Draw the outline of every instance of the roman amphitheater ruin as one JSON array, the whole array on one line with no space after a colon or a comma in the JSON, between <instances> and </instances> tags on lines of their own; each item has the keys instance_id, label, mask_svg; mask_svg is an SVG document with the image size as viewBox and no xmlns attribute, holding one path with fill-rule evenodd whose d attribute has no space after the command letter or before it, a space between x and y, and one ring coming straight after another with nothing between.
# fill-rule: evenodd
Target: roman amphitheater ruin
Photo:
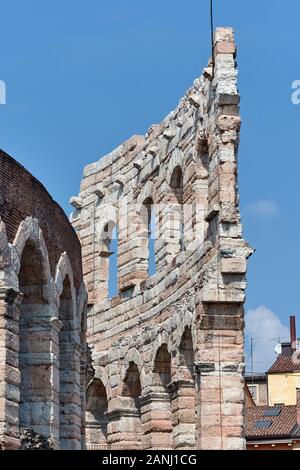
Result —
<instances>
[{"instance_id":1,"label":"roman amphitheater ruin","mask_svg":"<svg viewBox=\"0 0 300 470\"><path fill-rule=\"evenodd\" d=\"M0 449L10 450L32 448L81 449L85 442L84 412L85 408L86 292L83 282L80 244L75 232L61 208L55 203L42 185L27 171L12 158L1 151L0 160L0 347Z\"/></svg>"},{"instance_id":2,"label":"roman amphitheater ruin","mask_svg":"<svg viewBox=\"0 0 300 470\"><path fill-rule=\"evenodd\" d=\"M244 449L244 309L247 259L253 252L243 238L239 208L237 168L240 123L235 44L233 30L229 28L217 28L215 35L213 58L173 111L158 125L152 126L145 136L134 136L111 153L85 168L79 195L70 199L75 211L71 217L72 228L62 211L38 182L10 157L1 152L0 233L0 378L0 447L13 449L30 447L31 440L42 446L67 449ZM110 296L112 260L117 255L117 295Z\"/></svg>"}]
</instances>

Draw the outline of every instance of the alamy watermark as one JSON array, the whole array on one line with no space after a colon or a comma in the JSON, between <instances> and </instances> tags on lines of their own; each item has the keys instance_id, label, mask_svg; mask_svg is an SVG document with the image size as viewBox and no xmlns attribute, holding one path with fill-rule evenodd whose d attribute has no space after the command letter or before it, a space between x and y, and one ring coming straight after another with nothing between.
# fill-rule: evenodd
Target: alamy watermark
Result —
<instances>
[{"instance_id":1,"label":"alamy watermark","mask_svg":"<svg viewBox=\"0 0 300 470\"><path fill-rule=\"evenodd\" d=\"M292 103L295 105L299 105L300 103L300 80L295 80L292 84L292 90L294 90L291 97Z\"/></svg>"},{"instance_id":2,"label":"alamy watermark","mask_svg":"<svg viewBox=\"0 0 300 470\"><path fill-rule=\"evenodd\" d=\"M5 105L6 103L6 83L4 81L0 80L0 105Z\"/></svg>"}]
</instances>

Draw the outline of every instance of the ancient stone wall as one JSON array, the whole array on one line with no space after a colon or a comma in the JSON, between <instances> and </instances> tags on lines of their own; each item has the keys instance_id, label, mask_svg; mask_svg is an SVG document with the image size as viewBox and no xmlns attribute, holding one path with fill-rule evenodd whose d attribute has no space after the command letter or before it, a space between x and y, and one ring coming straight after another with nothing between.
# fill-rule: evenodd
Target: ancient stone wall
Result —
<instances>
[{"instance_id":1,"label":"ancient stone wall","mask_svg":"<svg viewBox=\"0 0 300 470\"><path fill-rule=\"evenodd\" d=\"M81 257L77 255L80 251L80 243L75 232L70 226L69 221L61 207L55 202L42 184L28 171L15 160L0 149L0 213L2 220L6 226L8 240L11 244L15 237L20 224L25 218L30 216L37 219L43 234L49 256L50 268L53 277L62 252L67 251L71 262L74 275L74 283L77 289L82 281L82 268Z\"/></svg>"},{"instance_id":2,"label":"ancient stone wall","mask_svg":"<svg viewBox=\"0 0 300 470\"><path fill-rule=\"evenodd\" d=\"M244 357L243 342L246 259L252 252L243 239L239 208L237 177L237 157L240 125L239 96L237 88L236 47L232 29L219 27L215 35L214 58L182 99L177 107L161 124L152 126L145 136L135 136L107 156L85 168L79 196L70 199L75 209L71 220L81 240L83 255L83 273L88 292L88 340L91 347L95 374L87 388L87 443L89 448L165 448L244 449L243 412L244 401L243 384ZM118 234L118 296L109 299L108 290L112 240L116 226ZM155 254L156 274L149 276L151 233L150 226L155 226Z\"/></svg>"},{"instance_id":3,"label":"ancient stone wall","mask_svg":"<svg viewBox=\"0 0 300 470\"><path fill-rule=\"evenodd\" d=\"M74 230L62 210L52 199L45 189L32 175L5 153L1 152L0 159L0 371L0 448L9 449L30 448L81 449L85 442L85 370L86 292L82 278L81 248Z\"/></svg>"}]
</instances>

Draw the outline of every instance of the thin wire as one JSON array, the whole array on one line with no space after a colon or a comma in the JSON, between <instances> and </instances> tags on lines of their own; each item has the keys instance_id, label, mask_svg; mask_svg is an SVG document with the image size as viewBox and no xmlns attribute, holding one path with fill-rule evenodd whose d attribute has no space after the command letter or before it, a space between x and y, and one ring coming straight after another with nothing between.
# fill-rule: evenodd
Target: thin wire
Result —
<instances>
[{"instance_id":1,"label":"thin wire","mask_svg":"<svg viewBox=\"0 0 300 470\"><path fill-rule=\"evenodd\" d=\"M277 337L272 338L256 337L251 337L251 340L256 341L260 340L261 341L267 342L271 341L275 341L289 339L291 338L288 336L286 337L279 337L281 338Z\"/></svg>"},{"instance_id":2,"label":"thin wire","mask_svg":"<svg viewBox=\"0 0 300 470\"><path fill-rule=\"evenodd\" d=\"M93 207L93 307L92 312L93 310L92 325L93 332L92 337L92 346L96 345L95 344L95 304L96 300L95 287L95 281L96 261L95 257L96 247L96 200L94 200Z\"/></svg>"},{"instance_id":3,"label":"thin wire","mask_svg":"<svg viewBox=\"0 0 300 470\"><path fill-rule=\"evenodd\" d=\"M211 38L211 44L212 54L212 58L213 68L215 64L214 63L214 17L213 0L210 0L210 20Z\"/></svg>"}]
</instances>

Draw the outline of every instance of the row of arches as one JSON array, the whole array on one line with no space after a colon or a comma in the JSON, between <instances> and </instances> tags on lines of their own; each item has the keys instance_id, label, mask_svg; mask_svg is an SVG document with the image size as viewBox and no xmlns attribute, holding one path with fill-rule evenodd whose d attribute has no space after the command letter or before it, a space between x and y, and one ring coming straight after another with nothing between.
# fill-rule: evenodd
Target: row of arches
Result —
<instances>
[{"instance_id":1,"label":"row of arches","mask_svg":"<svg viewBox=\"0 0 300 470\"><path fill-rule=\"evenodd\" d=\"M165 237L169 244L171 252L173 257L185 249L184 233L185 229L183 202L183 173L181 168L178 164L174 169L171 176L169 184L170 190L167 199L169 225L166 229L164 234L162 228L162 221L166 216L163 212L158 210L158 206L153 195L154 189L153 183L149 184L140 196L138 214L139 223L133 222L141 242L142 251L139 269L141 269L150 276L154 275L157 271L157 254L156 239ZM100 256L101 260L99 268L100 272L105 273L102 280L103 290L107 293L108 297L113 297L119 294L118 277L118 269L120 252L119 247L123 242L120 232L120 217L116 217L116 211L111 211L114 213L106 215L109 220L103 224L99 224L97 231L101 247L100 250ZM129 236L131 228L127 226L131 223L128 219L125 223ZM130 218L127 213L126 217Z\"/></svg>"},{"instance_id":2,"label":"row of arches","mask_svg":"<svg viewBox=\"0 0 300 470\"><path fill-rule=\"evenodd\" d=\"M16 351L16 364L19 371L18 393L16 397L16 405L18 413L18 431L22 437L24 430L48 439L54 448L71 449L81 449L82 417L81 412L84 401L84 391L81 370L84 358L85 307L86 296L83 284L77 293L75 289L72 268L67 253L63 253L58 261L54 280L51 275L47 249L37 220L28 217L20 226L13 244L9 246L12 259L19 260L6 270L6 274L15 285L17 293L14 305L8 305L9 310L14 309L13 315L18 327L18 347ZM2 235L6 238L4 223L1 227Z\"/></svg>"},{"instance_id":3,"label":"row of arches","mask_svg":"<svg viewBox=\"0 0 300 470\"><path fill-rule=\"evenodd\" d=\"M125 366L125 372L119 388L119 397L122 408L118 409L117 401L100 378L95 379L88 385L87 393L86 435L88 449L124 448L135 449L165 448L170 449L196 448L196 394L194 376L194 353L191 329L186 327L181 340L178 366L176 371L172 370L171 354L166 343L161 344L157 351L150 375L151 379L146 386L141 368L135 361L131 361Z\"/></svg>"}]
</instances>

